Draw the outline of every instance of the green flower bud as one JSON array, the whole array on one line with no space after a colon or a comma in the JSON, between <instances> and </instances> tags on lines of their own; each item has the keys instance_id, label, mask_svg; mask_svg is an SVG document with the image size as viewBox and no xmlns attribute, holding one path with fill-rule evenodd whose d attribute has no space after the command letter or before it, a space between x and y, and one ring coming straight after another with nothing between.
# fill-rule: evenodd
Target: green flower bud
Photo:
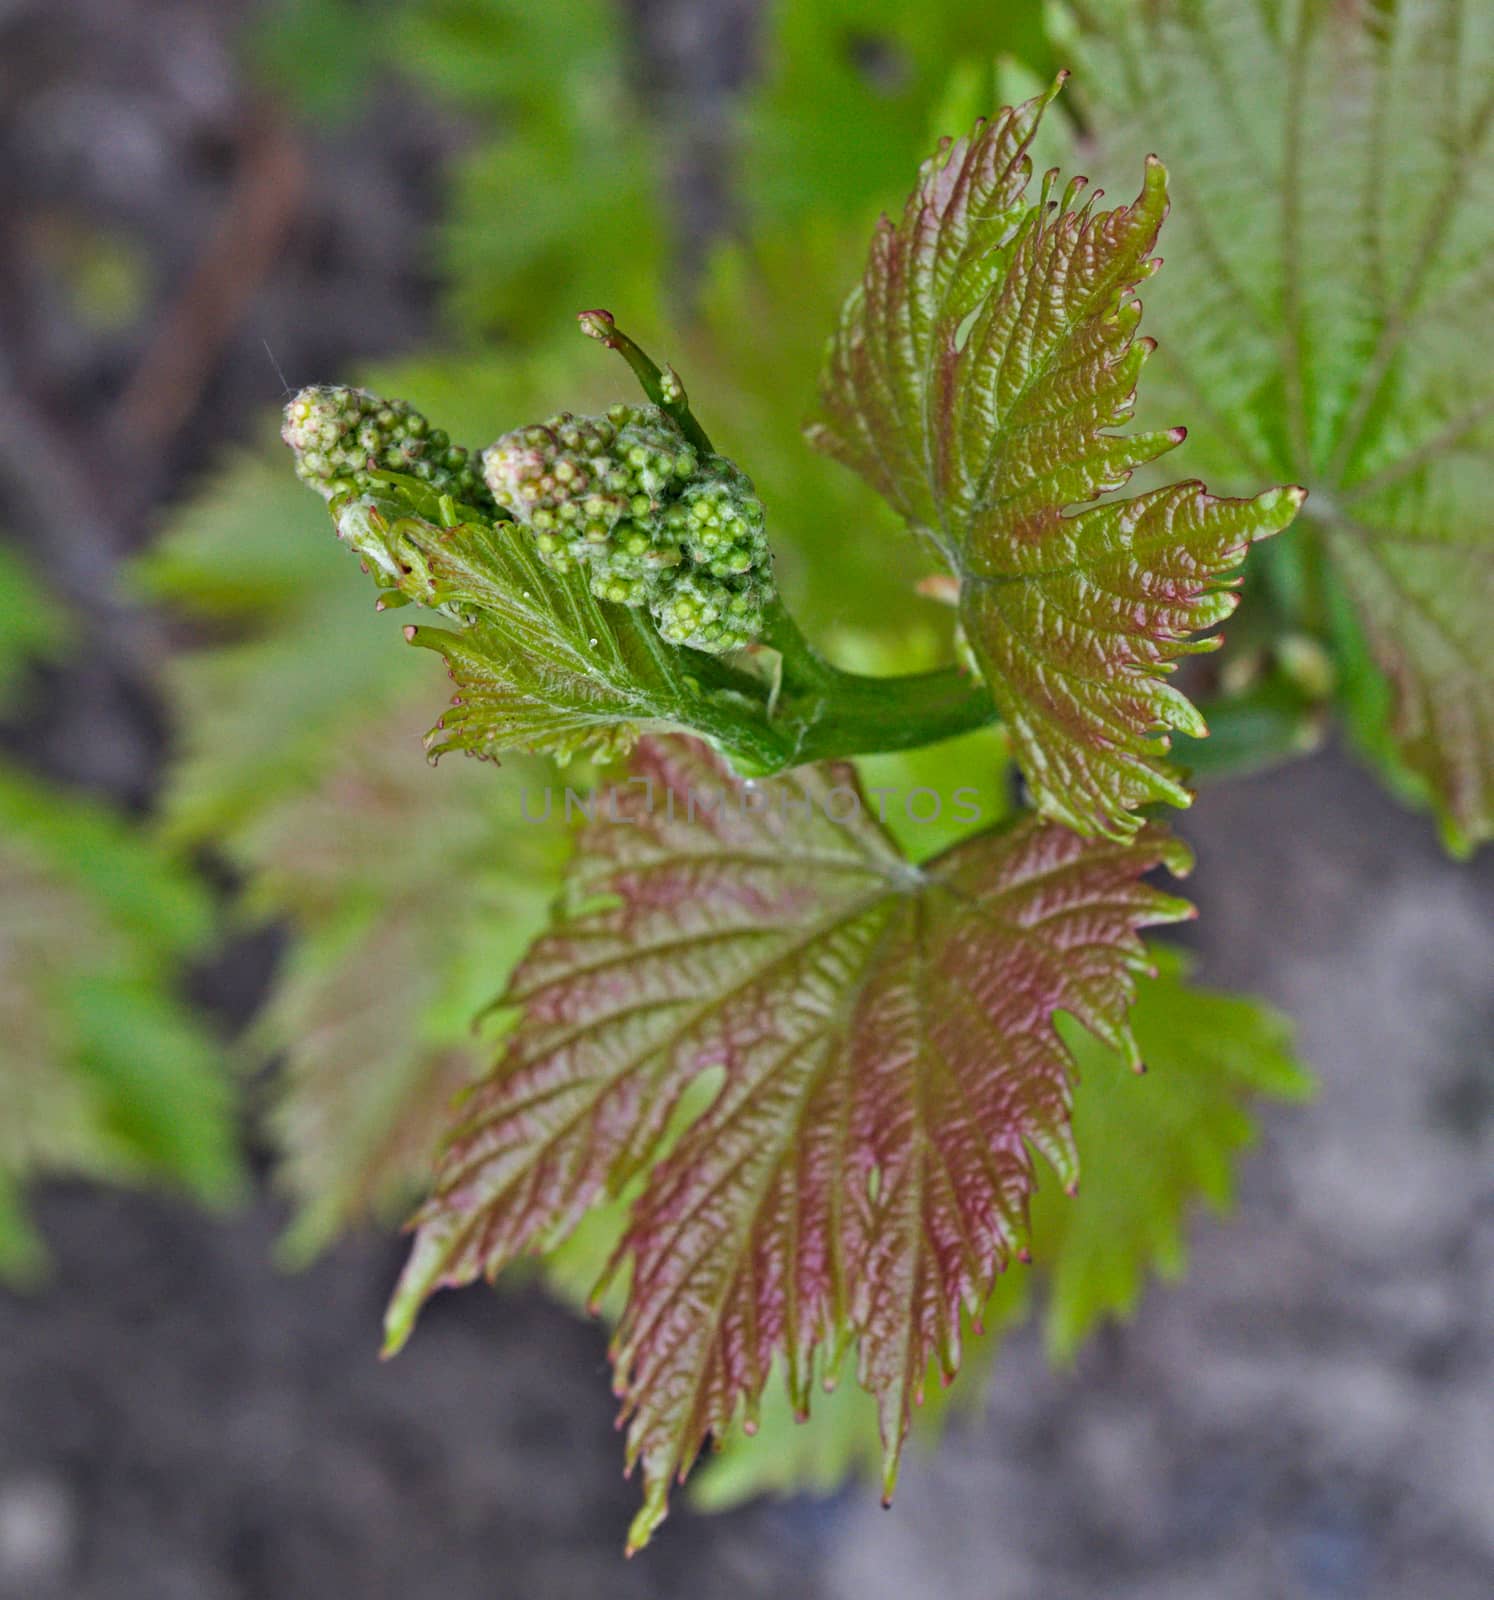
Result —
<instances>
[{"instance_id":1,"label":"green flower bud","mask_svg":"<svg viewBox=\"0 0 1494 1600\"><path fill-rule=\"evenodd\" d=\"M327 500L349 492L366 493L374 486L371 471L397 472L413 476L458 501L485 509L492 504L467 450L453 445L444 431L432 429L426 419L405 402L387 400L362 390L338 385L304 388L286 405L281 436L295 454L297 474Z\"/></svg>"},{"instance_id":2,"label":"green flower bud","mask_svg":"<svg viewBox=\"0 0 1494 1600\"><path fill-rule=\"evenodd\" d=\"M650 607L661 636L672 643L718 654L749 644L762 631L764 608L773 595L771 580L755 574L743 579L720 579L696 569L685 571L657 592Z\"/></svg>"},{"instance_id":3,"label":"green flower bud","mask_svg":"<svg viewBox=\"0 0 1494 1600\"><path fill-rule=\"evenodd\" d=\"M658 407L618 404L600 418L563 414L504 434L483 455L484 478L496 502L534 535L537 554L553 571L587 570L591 591L604 600L635 607L647 605L666 639L713 653L736 648L754 638L761 627L763 608L773 592L763 509L745 475L724 457L702 457Z\"/></svg>"},{"instance_id":4,"label":"green flower bud","mask_svg":"<svg viewBox=\"0 0 1494 1600\"><path fill-rule=\"evenodd\" d=\"M590 584L591 591L599 598L617 603L635 607L645 604L649 597L649 586L647 580L641 577L629 579L615 572L606 572L594 569Z\"/></svg>"},{"instance_id":5,"label":"green flower bud","mask_svg":"<svg viewBox=\"0 0 1494 1600\"><path fill-rule=\"evenodd\" d=\"M561 526L573 530L562 553L569 564L605 557L614 528L627 517L647 524L659 507L659 496L682 443L672 423L655 409L618 405L602 419L562 413L544 423L516 429L503 436L484 453L484 475L496 502L535 532ZM554 566L550 551L542 547L540 553Z\"/></svg>"},{"instance_id":6,"label":"green flower bud","mask_svg":"<svg viewBox=\"0 0 1494 1600\"><path fill-rule=\"evenodd\" d=\"M763 507L745 474L721 457L717 459L709 476L701 474L685 486L678 503L683 515L679 527L684 549L692 561L716 577L738 576L765 567L769 556Z\"/></svg>"}]
</instances>

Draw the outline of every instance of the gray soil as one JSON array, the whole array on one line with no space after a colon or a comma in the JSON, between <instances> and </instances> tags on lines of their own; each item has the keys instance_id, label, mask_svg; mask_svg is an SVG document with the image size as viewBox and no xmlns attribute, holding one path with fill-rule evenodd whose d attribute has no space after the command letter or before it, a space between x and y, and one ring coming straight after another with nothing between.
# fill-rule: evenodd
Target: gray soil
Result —
<instances>
[{"instance_id":1,"label":"gray soil","mask_svg":"<svg viewBox=\"0 0 1494 1600\"><path fill-rule=\"evenodd\" d=\"M1150 1290L1135 1322L1095 1340L1071 1372L1052 1373L1027 1334L1002 1353L984 1414L958 1423L938 1455L910 1460L895 1509L883 1514L868 1487L705 1518L682 1507L647 1554L625 1565L618 1554L636 1491L622 1480L600 1332L526 1290L441 1297L398 1363L376 1361L378 1319L402 1251L395 1241L358 1238L300 1277L269 1264L279 1216L266 1199L224 1223L160 1199L63 1186L37 1201L57 1273L39 1296L0 1300L0 1600L252 1600L684 1595L1012 1600L1487 1600L1494 1591L1494 945L1490 862L1460 868L1350 760L1331 751L1284 772L1207 791L1185 823L1199 851L1197 944L1209 982L1265 995L1294 1016L1321 1090L1312 1106L1269 1116L1232 1220L1199 1219L1186 1281ZM231 44L245 7L173 0L0 0L0 213L19 248L0 255L0 523L16 532L95 626L96 648L46 678L36 713L3 739L42 770L143 806L157 785L166 739L147 670L160 639L113 608L109 579L167 501L279 391L262 342L294 376L414 344L432 331L433 286L414 226L430 217L429 173L463 132L412 99L381 125L313 136L305 190L268 271L186 381L191 401L170 434L133 449L122 408L158 324L220 219L257 128ZM45 267L59 229L80 219L124 228L147 249L157 303L138 323L109 335L81 326ZM652 70L683 93L730 79L743 63L743 7L644 6L639 29ZM273 949L245 944L200 982L227 1020L242 1020L260 994ZM709 139L679 163L681 197L701 215L715 202Z\"/></svg>"}]
</instances>

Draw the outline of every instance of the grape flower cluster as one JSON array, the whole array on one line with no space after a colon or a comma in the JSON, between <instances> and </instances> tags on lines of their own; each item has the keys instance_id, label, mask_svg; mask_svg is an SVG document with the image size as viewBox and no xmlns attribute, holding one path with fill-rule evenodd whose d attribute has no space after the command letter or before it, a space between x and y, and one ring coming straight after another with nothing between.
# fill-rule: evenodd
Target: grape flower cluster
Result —
<instances>
[{"instance_id":1,"label":"grape flower cluster","mask_svg":"<svg viewBox=\"0 0 1494 1600\"><path fill-rule=\"evenodd\" d=\"M592 592L604 600L649 608L661 635L672 643L716 654L740 647L758 636L773 588L763 509L749 479L730 460L698 451L658 407L617 404L602 417L565 414L506 433L483 454L484 476L495 501L532 534L539 557L555 572L586 571Z\"/></svg>"},{"instance_id":2,"label":"grape flower cluster","mask_svg":"<svg viewBox=\"0 0 1494 1600\"><path fill-rule=\"evenodd\" d=\"M341 386L319 386L302 389L286 406L281 436L294 453L298 477L329 501L343 494L368 492L373 486L370 471L401 472L462 503L483 508L492 505L469 450L457 445L406 402L386 399L359 389Z\"/></svg>"}]
</instances>

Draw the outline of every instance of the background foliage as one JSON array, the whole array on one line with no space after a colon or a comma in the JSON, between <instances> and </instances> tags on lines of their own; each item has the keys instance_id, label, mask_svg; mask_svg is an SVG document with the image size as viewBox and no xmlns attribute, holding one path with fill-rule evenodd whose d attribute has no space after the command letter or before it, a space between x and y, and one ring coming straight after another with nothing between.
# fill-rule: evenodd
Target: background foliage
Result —
<instances>
[{"instance_id":1,"label":"background foliage","mask_svg":"<svg viewBox=\"0 0 1494 1600\"><path fill-rule=\"evenodd\" d=\"M0 1277L25 1281L44 1269L45 1251L26 1218L21 1186L37 1175L78 1175L130 1182L156 1178L184 1187L208 1204L221 1205L237 1195L242 1179L231 1081L222 1047L211 1025L187 1003L182 991L186 965L216 938L211 898L205 887L151 841L100 804L56 793L6 762L0 767ZM0 669L0 697L22 699L28 661L65 649L67 617L21 566L4 568L5 603L16 608Z\"/></svg>"}]
</instances>

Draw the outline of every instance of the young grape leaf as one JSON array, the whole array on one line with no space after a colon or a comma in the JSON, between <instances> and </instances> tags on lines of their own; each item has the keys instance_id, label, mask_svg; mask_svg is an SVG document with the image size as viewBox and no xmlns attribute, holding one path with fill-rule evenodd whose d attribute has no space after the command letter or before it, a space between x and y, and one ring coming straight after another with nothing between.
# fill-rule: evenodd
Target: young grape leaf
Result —
<instances>
[{"instance_id":1,"label":"young grape leaf","mask_svg":"<svg viewBox=\"0 0 1494 1600\"><path fill-rule=\"evenodd\" d=\"M1155 800L1186 806L1189 794L1166 767L1167 730L1206 731L1197 710L1166 679L1180 657L1218 643L1191 637L1225 618L1237 602L1228 578L1251 543L1288 525L1304 497L1298 488L1272 489L1251 500L1219 500L1192 481L1066 515L1066 509L1122 487L1135 469L1181 442L1181 428L1125 436L1105 431L1128 421L1151 341L1135 339L1141 307L1133 291L1158 265L1151 255L1167 208L1165 169L1150 156L1138 200L1108 212L1079 201L1086 180L1074 179L1054 204L1052 173L1031 202L1029 145L1055 88L999 116L928 160L899 223L882 219L862 282L847 299L821 382L822 421L809 430L811 441L867 478L916 530L932 540L961 579L960 617L1040 810L1080 831L1123 838L1141 825L1135 809Z\"/></svg>"},{"instance_id":2,"label":"young grape leaf","mask_svg":"<svg viewBox=\"0 0 1494 1600\"><path fill-rule=\"evenodd\" d=\"M455 619L457 630L407 624L406 640L441 653L458 692L426 742L433 757L456 749L485 757L510 748L548 753L563 762L583 752L605 761L626 753L643 733L687 724L706 731L717 725L734 737L736 754L770 768L783 763L782 740L767 724L744 723L739 711L759 712L762 697L749 680L708 656L668 646L643 610L597 600L583 571L557 574L542 562L535 541L508 521L489 522L477 515L444 525L427 519L413 490L391 483L388 495L351 497L333 505L338 533L381 580L404 597ZM740 743L760 734L760 746Z\"/></svg>"},{"instance_id":3,"label":"young grape leaf","mask_svg":"<svg viewBox=\"0 0 1494 1600\"><path fill-rule=\"evenodd\" d=\"M1345 708L1360 743L1397 777L1408 772L1438 813L1449 847L1464 852L1494 829L1494 668L1484 635L1494 602L1494 382L1485 350L1494 285L1494 12L1489 6L1199 1L1137 6L1082 0L1081 77L1092 132L1107 163L1131 160L1164 138L1182 182L1168 263L1150 317L1163 336L1154 392L1190 410L1193 454L1227 485L1290 474L1311 489L1303 546L1324 565L1327 601L1304 619L1338 642Z\"/></svg>"},{"instance_id":4,"label":"young grape leaf","mask_svg":"<svg viewBox=\"0 0 1494 1600\"><path fill-rule=\"evenodd\" d=\"M1159 863L1183 870L1187 852L1155 826L1122 841L1089 840L1034 817L975 837L918 866L905 859L866 808L849 767L805 768L770 783L745 784L698 742L650 738L639 745L628 779L603 795L573 867L569 912L520 964L507 997L523 1014L502 1062L462 1109L389 1315L389 1348L405 1341L421 1302L436 1288L494 1274L519 1254L553 1248L597 1201L647 1173L620 1253L633 1263L629 1292L612 1346L632 1465L642 1461L646 1497L629 1539L636 1549L664 1516L669 1483L744 1403L750 1421L774 1361L781 1358L796 1409L807 1409L814 1372L833 1373L847 1344L858 1342L860 1380L878 1396L889 1493L910 1413L931 1358L949 1375L959 1367L962 1312L977 1312L1023 1236L1037 1150L1069 1185L1078 1173L1068 1119L1072 1062L1052 1026L1059 1009L1132 1058L1125 1015L1144 952L1136 928L1190 915L1190 907L1141 881ZM708 1067L724 1072L723 1088L660 1161L659 1146L686 1085Z\"/></svg>"},{"instance_id":5,"label":"young grape leaf","mask_svg":"<svg viewBox=\"0 0 1494 1600\"><path fill-rule=\"evenodd\" d=\"M1199 1199L1222 1210L1231 1198L1235 1160L1256 1135L1256 1099L1299 1100L1311 1092L1311 1080L1291 1053L1291 1025L1262 1003L1198 987L1189 979L1189 961L1175 948L1154 945L1149 948L1158 975L1140 977L1129 1023L1148 1070L1144 1077L1130 1073L1115 1052L1081 1028L1059 1020L1080 1072L1073 1103L1073 1130L1084 1176L1077 1196L1044 1186L1033 1199L1030 1270L1003 1275L981 1315L985 1333L970 1344L958 1393L974 1404L995 1362L1002 1334L1040 1304L1046 1342L1055 1360L1067 1360L1104 1320L1132 1313L1150 1273L1176 1277L1184 1265L1186 1225ZM878 1449L875 1409L865 1395L844 1386L795 1427L787 1405L768 1391L759 1437L745 1440L735 1428L692 1486L694 1504L719 1510L763 1493L826 1491L875 1468ZM931 1376L929 1402L915 1417L914 1442L935 1439L947 1417L943 1390Z\"/></svg>"}]
</instances>

